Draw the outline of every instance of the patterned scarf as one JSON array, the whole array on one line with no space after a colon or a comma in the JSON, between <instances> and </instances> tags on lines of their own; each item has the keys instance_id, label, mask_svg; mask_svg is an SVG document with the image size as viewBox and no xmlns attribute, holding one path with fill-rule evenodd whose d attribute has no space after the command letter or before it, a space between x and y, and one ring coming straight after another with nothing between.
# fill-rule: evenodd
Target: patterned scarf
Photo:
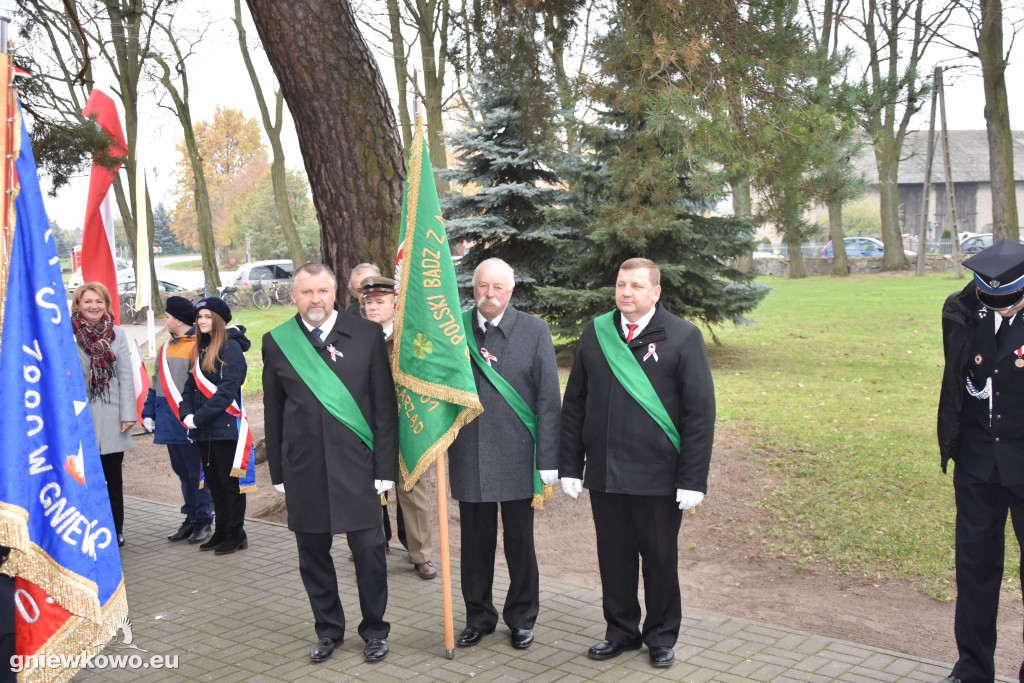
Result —
<instances>
[{"instance_id":1,"label":"patterned scarf","mask_svg":"<svg viewBox=\"0 0 1024 683\"><path fill-rule=\"evenodd\" d=\"M114 325L113 316L107 311L95 325L90 324L80 312L72 315L72 325L76 341L90 358L91 375L88 384L88 391L90 399L108 400L110 379L115 376L114 362L117 360L111 349L114 338Z\"/></svg>"}]
</instances>

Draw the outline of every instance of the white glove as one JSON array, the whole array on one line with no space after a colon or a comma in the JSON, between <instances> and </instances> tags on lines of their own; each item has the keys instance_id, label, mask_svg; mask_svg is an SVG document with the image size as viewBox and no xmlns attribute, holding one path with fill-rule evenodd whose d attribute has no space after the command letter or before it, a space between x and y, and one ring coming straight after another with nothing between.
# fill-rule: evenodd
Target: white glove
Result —
<instances>
[{"instance_id":1,"label":"white glove","mask_svg":"<svg viewBox=\"0 0 1024 683\"><path fill-rule=\"evenodd\" d=\"M562 478L561 481L562 488L565 493L574 499L577 499L582 490L582 483L581 479L575 478Z\"/></svg>"},{"instance_id":2,"label":"white glove","mask_svg":"<svg viewBox=\"0 0 1024 683\"><path fill-rule=\"evenodd\" d=\"M688 510L693 508L700 504L704 498L704 494L698 491L694 491L681 489L677 489L676 495L676 499L679 504L679 510Z\"/></svg>"},{"instance_id":3,"label":"white glove","mask_svg":"<svg viewBox=\"0 0 1024 683\"><path fill-rule=\"evenodd\" d=\"M188 414L182 421L185 426L190 429L197 429L194 421L194 414Z\"/></svg>"},{"instance_id":4,"label":"white glove","mask_svg":"<svg viewBox=\"0 0 1024 683\"><path fill-rule=\"evenodd\" d=\"M374 480L374 486L377 494L383 494L390 491L394 484L394 481L384 480Z\"/></svg>"},{"instance_id":5,"label":"white glove","mask_svg":"<svg viewBox=\"0 0 1024 683\"><path fill-rule=\"evenodd\" d=\"M155 428L155 423L154 419L149 417L145 417L142 423L144 428L146 432L150 433L154 432Z\"/></svg>"},{"instance_id":6,"label":"white glove","mask_svg":"<svg viewBox=\"0 0 1024 683\"><path fill-rule=\"evenodd\" d=\"M543 484L546 485L554 485L558 480L558 470L539 470L539 474Z\"/></svg>"},{"instance_id":7,"label":"white glove","mask_svg":"<svg viewBox=\"0 0 1024 683\"><path fill-rule=\"evenodd\" d=\"M282 482L281 484L274 484L274 488L281 493L285 493L285 486Z\"/></svg>"}]
</instances>

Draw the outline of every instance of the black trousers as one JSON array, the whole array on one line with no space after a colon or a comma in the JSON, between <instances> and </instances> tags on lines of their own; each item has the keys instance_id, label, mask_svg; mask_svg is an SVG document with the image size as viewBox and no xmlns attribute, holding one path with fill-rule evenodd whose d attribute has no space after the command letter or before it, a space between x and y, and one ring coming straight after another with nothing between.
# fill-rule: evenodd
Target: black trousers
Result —
<instances>
[{"instance_id":1,"label":"black trousers","mask_svg":"<svg viewBox=\"0 0 1024 683\"><path fill-rule=\"evenodd\" d=\"M102 467L106 481L116 534L121 534L123 529L124 513L122 467L124 456L124 452L101 454Z\"/></svg>"},{"instance_id":2,"label":"black trousers","mask_svg":"<svg viewBox=\"0 0 1024 683\"><path fill-rule=\"evenodd\" d=\"M589 491L595 526L607 640L622 644L673 647L677 640L681 622L681 600L678 576L678 538L682 514L673 496L648 496L617 494ZM641 633L640 626L641 613L638 594L641 559L644 582L646 616Z\"/></svg>"},{"instance_id":3,"label":"black trousers","mask_svg":"<svg viewBox=\"0 0 1024 683\"><path fill-rule=\"evenodd\" d=\"M239 478L230 476L236 444L234 441L223 440L221 441L197 441L204 467L205 487L209 488L214 507L216 534L229 537L242 534L246 507L246 494L239 491Z\"/></svg>"},{"instance_id":4,"label":"black trousers","mask_svg":"<svg viewBox=\"0 0 1024 683\"><path fill-rule=\"evenodd\" d=\"M15 683L16 675L11 669L11 659L15 654L15 632L14 593L14 581L13 577L0 573L0 683ZM4 553L0 551L0 559Z\"/></svg>"},{"instance_id":5,"label":"black trousers","mask_svg":"<svg viewBox=\"0 0 1024 683\"><path fill-rule=\"evenodd\" d=\"M338 588L337 574L331 552L334 536L329 533L309 533L295 532L299 558L300 574L309 599L315 622L317 638L330 637L340 644L344 637L346 624ZM386 543L381 527L371 529L346 532L347 543L352 553L362 618L357 629L364 641L373 638L387 639L391 626L384 618L388 595L386 554Z\"/></svg>"},{"instance_id":6,"label":"black trousers","mask_svg":"<svg viewBox=\"0 0 1024 683\"><path fill-rule=\"evenodd\" d=\"M504 544L504 552L510 575L510 582L502 613L503 620L509 628L533 629L539 610L539 575L534 542L534 510L531 505L532 497L521 500L479 503L460 502L461 532L461 582L466 611L466 624L486 631L493 630L497 622L497 613L492 597L498 511L500 507Z\"/></svg>"},{"instance_id":7,"label":"black trousers","mask_svg":"<svg viewBox=\"0 0 1024 683\"><path fill-rule=\"evenodd\" d=\"M956 506L955 555L957 595L954 630L958 649L958 660L951 673L966 683L991 682L995 675L994 656L996 641L998 607L1004 567L1006 518L1009 512L1018 543L1024 542L1024 486L1001 486L997 470L988 481L981 480L954 466L954 486ZM1024 681L1024 664L1018 675Z\"/></svg>"}]
</instances>

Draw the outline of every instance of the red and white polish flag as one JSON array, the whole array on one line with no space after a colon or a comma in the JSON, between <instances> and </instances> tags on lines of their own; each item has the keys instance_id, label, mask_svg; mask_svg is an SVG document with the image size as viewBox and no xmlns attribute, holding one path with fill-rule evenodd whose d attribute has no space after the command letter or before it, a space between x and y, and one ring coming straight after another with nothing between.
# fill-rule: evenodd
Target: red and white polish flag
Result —
<instances>
[{"instance_id":1,"label":"red and white polish flag","mask_svg":"<svg viewBox=\"0 0 1024 683\"><path fill-rule=\"evenodd\" d=\"M131 366L133 371L133 376L135 388L135 396L137 412L137 421L142 424L143 420L142 411L151 385L149 374L144 364L139 346L137 340L130 345Z\"/></svg>"},{"instance_id":2,"label":"red and white polish flag","mask_svg":"<svg viewBox=\"0 0 1024 683\"><path fill-rule=\"evenodd\" d=\"M99 281L109 289L112 298L111 305L116 324L120 324L120 311L114 255L114 228L112 210L114 200L112 185L123 162L119 162L113 167L104 166L93 159L82 239L82 270L83 282ZM110 138L108 154L112 159L125 158L128 152L120 116L115 102L110 95L99 88L93 88L83 111L84 116L92 119Z\"/></svg>"}]
</instances>

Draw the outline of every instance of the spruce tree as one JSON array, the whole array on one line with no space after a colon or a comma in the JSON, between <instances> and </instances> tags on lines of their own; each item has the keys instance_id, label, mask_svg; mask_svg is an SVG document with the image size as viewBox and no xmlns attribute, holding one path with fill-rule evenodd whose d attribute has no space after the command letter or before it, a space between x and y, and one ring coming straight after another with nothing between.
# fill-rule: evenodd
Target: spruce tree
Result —
<instances>
[{"instance_id":1,"label":"spruce tree","mask_svg":"<svg viewBox=\"0 0 1024 683\"><path fill-rule=\"evenodd\" d=\"M512 303L516 308L540 314L547 305L537 293L537 285L551 281L554 253L548 242L568 230L547 211L562 199L547 142L549 124L554 107L549 83L542 65L542 50L534 35L536 16L528 9L512 5L491 16L495 24L479 70L472 79L474 94L471 100L477 119L465 122L463 129L449 136L447 144L455 159L452 168L442 173L467 193L447 196L441 201L450 243L466 242L470 248L457 266L459 285L465 296L471 292L474 267L487 258L500 257L514 267L516 282Z\"/></svg>"},{"instance_id":2,"label":"spruce tree","mask_svg":"<svg viewBox=\"0 0 1024 683\"><path fill-rule=\"evenodd\" d=\"M161 253L166 254L180 254L184 251L174 234L171 228L171 220L162 202L158 203L153 213L153 245L161 248Z\"/></svg>"},{"instance_id":3,"label":"spruce tree","mask_svg":"<svg viewBox=\"0 0 1024 683\"><path fill-rule=\"evenodd\" d=\"M610 24L610 32L595 45L601 66L599 80L591 91L600 115L599 122L583 131L584 149L573 168L563 170L574 196L564 222L571 223L569 216L584 216L588 227L582 240L565 240L556 272L567 284L545 288L541 294L562 304L551 316L559 321L559 332L567 334L614 306L614 285L619 264L632 256L651 258L662 270L662 303L671 313L710 325L744 321L744 314L756 307L768 290L728 264L753 249L749 219L711 216L712 209L722 196L722 187L697 186L689 181L700 161L688 153L684 143L688 123L671 105L685 75L687 38L680 32L679 17L668 3L652 2L641 5L623 3Z\"/></svg>"}]
</instances>

